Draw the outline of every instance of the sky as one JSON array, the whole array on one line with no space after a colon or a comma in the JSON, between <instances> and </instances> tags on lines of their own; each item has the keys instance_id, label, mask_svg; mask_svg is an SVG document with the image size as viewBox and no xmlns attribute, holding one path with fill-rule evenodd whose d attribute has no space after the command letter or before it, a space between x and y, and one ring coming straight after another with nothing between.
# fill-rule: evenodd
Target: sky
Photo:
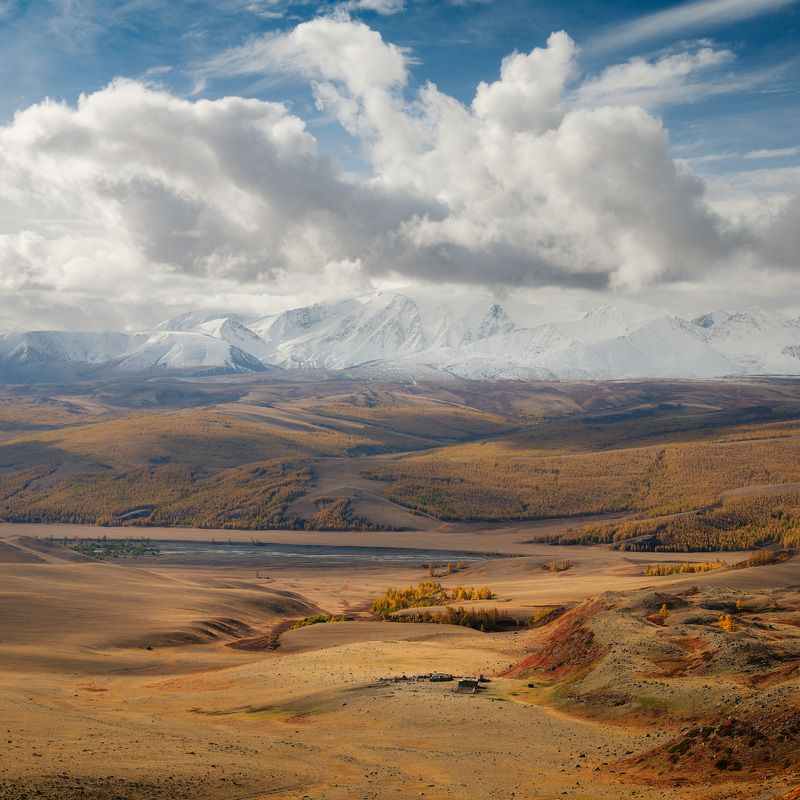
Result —
<instances>
[{"instance_id":1,"label":"sky","mask_svg":"<svg viewBox=\"0 0 800 800\"><path fill-rule=\"evenodd\" d=\"M263 314L347 295L407 286L450 292L486 291L586 309L616 297L653 304L685 318L712 309L758 304L793 317L800 313L800 0L650 0L344 0L311 4L300 0L0 0L0 231L0 329L137 329L190 309L210 308Z\"/></svg>"}]
</instances>

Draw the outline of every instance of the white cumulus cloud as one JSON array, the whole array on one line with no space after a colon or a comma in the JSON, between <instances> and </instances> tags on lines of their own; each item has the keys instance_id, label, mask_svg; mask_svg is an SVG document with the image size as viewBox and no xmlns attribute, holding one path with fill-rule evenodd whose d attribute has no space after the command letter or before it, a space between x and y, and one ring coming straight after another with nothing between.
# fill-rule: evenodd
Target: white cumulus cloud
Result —
<instances>
[{"instance_id":1,"label":"white cumulus cloud","mask_svg":"<svg viewBox=\"0 0 800 800\"><path fill-rule=\"evenodd\" d=\"M701 46L652 61L633 60L581 81L578 48L565 32L555 32L543 46L504 58L497 81L479 83L470 103L461 103L431 83L410 89L411 55L342 13L305 22L283 34L255 38L209 63L202 77L289 72L309 80L318 106L358 140L371 172L366 178L349 177L319 146L301 118L282 104L238 97L186 100L134 81L119 80L71 105L47 101L20 111L0 132L0 307L13 324L15 307L29 317L49 304L66 320L65 303L86 313L116 313L133 322L156 307L182 302L220 307L223 299L251 294L342 291L374 280L419 279L498 286L553 286L634 291L667 283L698 281L716 271L755 264L796 269L798 203L791 193L769 206L737 200L733 214L683 162L672 157L668 133L658 118L636 101L642 93L686 86L692 75L729 62L727 51Z\"/></svg>"},{"instance_id":2,"label":"white cumulus cloud","mask_svg":"<svg viewBox=\"0 0 800 800\"><path fill-rule=\"evenodd\" d=\"M341 18L326 18L304 23L285 36L261 40L256 59L248 65L246 50L233 51L226 59L239 72L284 64L297 65L313 81L317 103L360 140L375 172L374 181L390 190L404 189L436 202L446 213L419 213L405 221L372 269L392 267L414 275L438 275L449 280L519 284L555 283L636 288L654 280L675 278L718 263L732 247L721 220L703 203L703 183L672 158L667 134L659 120L637 106L599 105L570 99L570 84L578 73L576 46L566 32L553 33L544 47L506 57L498 81L478 85L472 104L466 107L429 84L409 99L403 91L408 78L401 52L360 23ZM688 58L689 68L676 61L644 68L637 80L630 73L637 65L583 84L596 93L613 84L616 91L652 80L650 70L686 74L695 66L724 61L726 57L704 49Z\"/></svg>"}]
</instances>

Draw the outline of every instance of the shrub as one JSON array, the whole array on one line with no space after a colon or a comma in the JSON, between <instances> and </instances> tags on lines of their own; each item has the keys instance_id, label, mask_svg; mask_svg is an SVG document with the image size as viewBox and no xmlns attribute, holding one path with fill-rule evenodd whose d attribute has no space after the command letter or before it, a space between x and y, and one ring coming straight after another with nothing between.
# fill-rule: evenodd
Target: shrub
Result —
<instances>
[{"instance_id":1,"label":"shrub","mask_svg":"<svg viewBox=\"0 0 800 800\"><path fill-rule=\"evenodd\" d=\"M568 570L575 565L575 562L565 560L560 561L553 561L543 566L543 569L552 572L563 572Z\"/></svg>"},{"instance_id":2,"label":"shrub","mask_svg":"<svg viewBox=\"0 0 800 800\"><path fill-rule=\"evenodd\" d=\"M651 576L663 576L675 574L692 573L701 573L723 568L730 566L725 562L718 560L713 562L706 561L698 563L691 562L650 564L644 569L644 575Z\"/></svg>"},{"instance_id":3,"label":"shrub","mask_svg":"<svg viewBox=\"0 0 800 800\"><path fill-rule=\"evenodd\" d=\"M456 601L493 599L496 595L487 587L471 587L467 588L460 586L448 590L437 581L420 581L417 586L411 586L399 589L389 589L384 596L374 601L371 608L374 613L385 618L397 611L409 608L444 605Z\"/></svg>"},{"instance_id":4,"label":"shrub","mask_svg":"<svg viewBox=\"0 0 800 800\"><path fill-rule=\"evenodd\" d=\"M444 612L435 613L427 611L387 617L391 622L410 623L447 624L469 627L484 632L500 631L523 626L524 622L518 621L496 608L486 609L469 609L448 607Z\"/></svg>"},{"instance_id":5,"label":"shrub","mask_svg":"<svg viewBox=\"0 0 800 800\"><path fill-rule=\"evenodd\" d=\"M726 612L721 615L719 619L719 623L721 628L726 632L731 633L736 630L736 623L732 615Z\"/></svg>"},{"instance_id":6,"label":"shrub","mask_svg":"<svg viewBox=\"0 0 800 800\"><path fill-rule=\"evenodd\" d=\"M298 621L291 625L288 630L294 630L313 625L336 622L349 621L353 618L345 615L340 616L322 615L313 615Z\"/></svg>"}]
</instances>

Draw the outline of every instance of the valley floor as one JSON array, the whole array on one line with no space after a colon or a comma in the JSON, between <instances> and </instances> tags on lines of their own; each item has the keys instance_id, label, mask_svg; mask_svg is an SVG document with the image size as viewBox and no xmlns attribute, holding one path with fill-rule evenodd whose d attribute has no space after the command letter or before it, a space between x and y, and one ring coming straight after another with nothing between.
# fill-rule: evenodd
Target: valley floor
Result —
<instances>
[{"instance_id":1,"label":"valley floor","mask_svg":"<svg viewBox=\"0 0 800 800\"><path fill-rule=\"evenodd\" d=\"M687 726L681 717L590 713L555 693L558 673L520 668L551 635L552 627L488 634L461 627L371 622L367 606L389 586L405 586L428 577L422 564L374 565L345 560L327 568L297 564L181 566L159 558L97 562L38 538L62 533L57 526L0 527L0 786L2 800L125 798L230 800L364 798L607 798L668 799L781 798L800 782L796 764L767 772L760 768L702 776L680 761L670 770L645 769L631 760L669 745ZM651 597L653 585L668 598L690 597L692 585L754 598L800 582L800 560L728 573L658 577L642 576L643 565L668 556L584 547L560 548L528 543L530 527L509 525L478 533L464 526L408 534L348 533L259 532L255 538L297 544L381 546L454 550L493 550L511 557L484 560L441 580L447 585L490 585L499 597L486 603L522 616L549 604L574 604L585 597L613 590L617 606ZM595 630L600 644L610 625L620 646L635 648L662 642L663 631L646 620L646 611L624 612L632 627L599 616ZM491 677L478 695L454 693L453 683L383 682L379 678L435 672ZM315 625L282 633L278 649L258 649L264 632L320 612L351 615L354 621ZM220 538L220 531L148 530L151 538ZM779 681L785 708L795 708L799 682L794 672ZM688 692L696 678L686 675L668 679L669 691ZM568 556L575 566L559 574L543 569L548 561ZM633 691L641 675L619 671L619 691ZM675 613L675 637L690 623ZM230 532L231 540L250 541L251 534ZM785 644L797 625L781 628ZM797 603L780 617L796 619ZM690 554L695 561L716 555Z\"/></svg>"}]
</instances>

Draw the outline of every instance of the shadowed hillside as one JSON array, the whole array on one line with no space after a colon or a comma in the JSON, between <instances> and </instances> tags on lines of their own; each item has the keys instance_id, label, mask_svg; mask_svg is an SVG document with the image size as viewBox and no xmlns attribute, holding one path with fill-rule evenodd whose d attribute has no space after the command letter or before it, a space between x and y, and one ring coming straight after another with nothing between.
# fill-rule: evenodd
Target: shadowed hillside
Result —
<instances>
[{"instance_id":1,"label":"shadowed hillside","mask_svg":"<svg viewBox=\"0 0 800 800\"><path fill-rule=\"evenodd\" d=\"M563 384L394 383L309 378L222 378L103 386L79 385L27 395L18 386L9 392L0 439L0 518L10 521L259 529L268 528L355 530L431 527L436 521L527 520L614 512L654 517L716 506L726 491L800 483L800 406L792 382ZM744 534L753 523L745 513L735 533L714 539L706 531L674 520L653 546L680 549L751 546L779 540ZM637 548L654 531L641 527L582 533L567 541L610 542L623 538ZM762 516L776 511L780 498L763 501ZM785 522L782 533L793 535L793 523Z\"/></svg>"}]
</instances>

